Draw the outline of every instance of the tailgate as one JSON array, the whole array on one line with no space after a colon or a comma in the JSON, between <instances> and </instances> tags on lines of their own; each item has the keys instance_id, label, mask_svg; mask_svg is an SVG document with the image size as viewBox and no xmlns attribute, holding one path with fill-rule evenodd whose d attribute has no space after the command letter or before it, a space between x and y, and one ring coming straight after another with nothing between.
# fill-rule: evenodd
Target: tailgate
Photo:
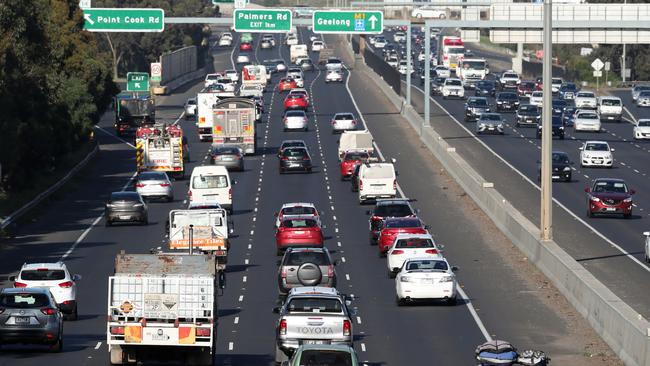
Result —
<instances>
[{"instance_id":1,"label":"tailgate","mask_svg":"<svg viewBox=\"0 0 650 366\"><path fill-rule=\"evenodd\" d=\"M346 316L338 314L332 314L313 313L302 315L292 314L286 317L287 325L287 336L291 338L295 338L315 340L322 340L341 339L346 338L343 333L343 324ZM319 342L323 344L328 342Z\"/></svg>"},{"instance_id":2,"label":"tailgate","mask_svg":"<svg viewBox=\"0 0 650 366\"><path fill-rule=\"evenodd\" d=\"M364 178L363 181L363 185L364 191L373 192L384 192L389 193L393 191L393 178L382 178L374 179Z\"/></svg>"}]
</instances>

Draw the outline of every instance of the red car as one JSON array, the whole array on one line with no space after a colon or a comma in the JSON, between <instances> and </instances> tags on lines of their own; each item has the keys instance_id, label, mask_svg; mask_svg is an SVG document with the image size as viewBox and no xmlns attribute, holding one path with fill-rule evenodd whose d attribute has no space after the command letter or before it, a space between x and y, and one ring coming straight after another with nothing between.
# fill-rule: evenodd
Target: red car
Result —
<instances>
[{"instance_id":1,"label":"red car","mask_svg":"<svg viewBox=\"0 0 650 366\"><path fill-rule=\"evenodd\" d=\"M532 94L532 92L536 90L536 83L533 81L523 81L518 85L517 90L517 92L519 96L523 96Z\"/></svg>"},{"instance_id":2,"label":"red car","mask_svg":"<svg viewBox=\"0 0 650 366\"><path fill-rule=\"evenodd\" d=\"M628 187L624 180L611 178L597 178L594 182L591 188L584 188L587 193L587 217L593 217L597 214L610 215L617 215L622 214L624 218L630 218L632 214L633 201L632 196L636 192Z\"/></svg>"},{"instance_id":3,"label":"red car","mask_svg":"<svg viewBox=\"0 0 650 366\"><path fill-rule=\"evenodd\" d=\"M252 50L252 44L248 42L244 42L240 44L239 49L241 51L248 51Z\"/></svg>"},{"instance_id":4,"label":"red car","mask_svg":"<svg viewBox=\"0 0 650 366\"><path fill-rule=\"evenodd\" d=\"M542 91L543 87L543 79L542 77L538 77L535 82L535 84L536 90L541 91Z\"/></svg>"},{"instance_id":5,"label":"red car","mask_svg":"<svg viewBox=\"0 0 650 366\"><path fill-rule=\"evenodd\" d=\"M308 103L307 99L304 95L298 94L288 94L284 101L284 110L293 109L297 109L308 110Z\"/></svg>"},{"instance_id":6,"label":"red car","mask_svg":"<svg viewBox=\"0 0 650 366\"><path fill-rule=\"evenodd\" d=\"M391 247L397 234L428 234L428 228L418 217L391 217L385 219L379 233L378 242L379 256L384 257L387 252Z\"/></svg>"},{"instance_id":7,"label":"red car","mask_svg":"<svg viewBox=\"0 0 650 366\"><path fill-rule=\"evenodd\" d=\"M366 213L370 215L369 222L369 230L370 228L369 239L370 245L376 245L381 230L385 219L391 217L417 217L416 212L410 204L410 200L405 198L399 198L395 199L383 199L377 200L376 204L373 210L368 210Z\"/></svg>"},{"instance_id":8,"label":"red car","mask_svg":"<svg viewBox=\"0 0 650 366\"><path fill-rule=\"evenodd\" d=\"M285 250L289 247L323 247L323 236L320 224L312 215L307 215L293 216L287 217L283 217L276 231L276 247L277 255L282 255Z\"/></svg>"},{"instance_id":9,"label":"red car","mask_svg":"<svg viewBox=\"0 0 650 366\"><path fill-rule=\"evenodd\" d=\"M298 87L296 81L292 78L281 78L278 84L278 88L279 92L290 91L290 90Z\"/></svg>"},{"instance_id":10,"label":"red car","mask_svg":"<svg viewBox=\"0 0 650 366\"><path fill-rule=\"evenodd\" d=\"M345 152L343 157L340 163L340 172L341 180L349 179L353 173L356 166L368 160L370 156L367 151L361 150L351 150Z\"/></svg>"}]
</instances>

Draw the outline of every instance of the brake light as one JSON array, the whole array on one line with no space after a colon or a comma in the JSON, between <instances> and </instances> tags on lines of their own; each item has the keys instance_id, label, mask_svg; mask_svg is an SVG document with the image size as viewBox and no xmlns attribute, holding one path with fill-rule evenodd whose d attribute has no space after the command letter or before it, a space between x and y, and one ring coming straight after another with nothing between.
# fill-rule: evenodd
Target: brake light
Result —
<instances>
[{"instance_id":1,"label":"brake light","mask_svg":"<svg viewBox=\"0 0 650 366\"><path fill-rule=\"evenodd\" d=\"M359 181L359 190L362 190L363 186L363 183L361 179Z\"/></svg>"},{"instance_id":2,"label":"brake light","mask_svg":"<svg viewBox=\"0 0 650 366\"><path fill-rule=\"evenodd\" d=\"M135 186L139 188L141 188L145 186L145 185L141 183L137 183Z\"/></svg>"},{"instance_id":3,"label":"brake light","mask_svg":"<svg viewBox=\"0 0 650 366\"><path fill-rule=\"evenodd\" d=\"M43 314L48 315L55 315L57 312L57 310L53 308L42 308L41 311Z\"/></svg>"},{"instance_id":4,"label":"brake light","mask_svg":"<svg viewBox=\"0 0 650 366\"><path fill-rule=\"evenodd\" d=\"M59 287L64 288L71 288L73 286L73 282L71 281L65 281L67 282L63 282L59 284Z\"/></svg>"},{"instance_id":5,"label":"brake light","mask_svg":"<svg viewBox=\"0 0 650 366\"><path fill-rule=\"evenodd\" d=\"M191 202L193 199L193 195L191 189L188 193L188 197Z\"/></svg>"},{"instance_id":6,"label":"brake light","mask_svg":"<svg viewBox=\"0 0 650 366\"><path fill-rule=\"evenodd\" d=\"M434 249L427 249L425 252L425 253L430 254L438 254L438 250Z\"/></svg>"},{"instance_id":7,"label":"brake light","mask_svg":"<svg viewBox=\"0 0 650 366\"><path fill-rule=\"evenodd\" d=\"M210 335L210 328L196 328L196 336L203 337L209 337Z\"/></svg>"},{"instance_id":8,"label":"brake light","mask_svg":"<svg viewBox=\"0 0 650 366\"><path fill-rule=\"evenodd\" d=\"M159 185L162 187L167 187L171 185L168 183L164 183Z\"/></svg>"},{"instance_id":9,"label":"brake light","mask_svg":"<svg viewBox=\"0 0 650 366\"><path fill-rule=\"evenodd\" d=\"M357 121L356 120L352 120L352 124L355 125L356 125Z\"/></svg>"},{"instance_id":10,"label":"brake light","mask_svg":"<svg viewBox=\"0 0 650 366\"><path fill-rule=\"evenodd\" d=\"M333 265L329 265L328 268L328 277L330 278L334 277L334 267Z\"/></svg>"},{"instance_id":11,"label":"brake light","mask_svg":"<svg viewBox=\"0 0 650 366\"><path fill-rule=\"evenodd\" d=\"M390 253L393 255L397 255L404 254L404 251L402 250L394 250Z\"/></svg>"},{"instance_id":12,"label":"brake light","mask_svg":"<svg viewBox=\"0 0 650 366\"><path fill-rule=\"evenodd\" d=\"M15 282L14 285L15 288L23 288L27 287L27 284L19 282Z\"/></svg>"},{"instance_id":13,"label":"brake light","mask_svg":"<svg viewBox=\"0 0 650 366\"><path fill-rule=\"evenodd\" d=\"M286 161L288 160L288 157L284 156L281 158L281 160Z\"/></svg>"},{"instance_id":14,"label":"brake light","mask_svg":"<svg viewBox=\"0 0 650 366\"><path fill-rule=\"evenodd\" d=\"M281 278L286 278L287 276L287 272L286 267L283 267L281 271Z\"/></svg>"},{"instance_id":15,"label":"brake light","mask_svg":"<svg viewBox=\"0 0 650 366\"><path fill-rule=\"evenodd\" d=\"M287 323L285 319L281 320L279 328L279 334L282 335L286 335L287 333Z\"/></svg>"},{"instance_id":16,"label":"brake light","mask_svg":"<svg viewBox=\"0 0 650 366\"><path fill-rule=\"evenodd\" d=\"M232 200L232 188L229 188L228 195L229 193L229 200Z\"/></svg>"},{"instance_id":17,"label":"brake light","mask_svg":"<svg viewBox=\"0 0 650 366\"><path fill-rule=\"evenodd\" d=\"M395 178L393 184L393 189L396 190L397 189L397 185L396 180Z\"/></svg>"},{"instance_id":18,"label":"brake light","mask_svg":"<svg viewBox=\"0 0 650 366\"><path fill-rule=\"evenodd\" d=\"M111 326L110 329L110 333L113 335L124 335L124 326Z\"/></svg>"},{"instance_id":19,"label":"brake light","mask_svg":"<svg viewBox=\"0 0 650 366\"><path fill-rule=\"evenodd\" d=\"M349 320L344 320L343 323L343 335L346 336L350 336L351 332L351 325Z\"/></svg>"}]
</instances>

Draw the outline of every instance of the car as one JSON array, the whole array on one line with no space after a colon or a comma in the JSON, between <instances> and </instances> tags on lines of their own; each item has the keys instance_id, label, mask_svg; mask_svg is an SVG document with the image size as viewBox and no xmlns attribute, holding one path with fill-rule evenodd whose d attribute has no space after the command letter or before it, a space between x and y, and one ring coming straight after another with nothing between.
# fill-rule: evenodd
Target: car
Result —
<instances>
[{"instance_id":1,"label":"car","mask_svg":"<svg viewBox=\"0 0 650 366\"><path fill-rule=\"evenodd\" d=\"M342 70L343 68L343 64L340 59L331 57L327 59L325 66L326 70Z\"/></svg>"},{"instance_id":2,"label":"car","mask_svg":"<svg viewBox=\"0 0 650 366\"><path fill-rule=\"evenodd\" d=\"M246 32L247 33L242 33L240 40L240 42L245 43L252 43L253 39L252 33Z\"/></svg>"},{"instance_id":3,"label":"car","mask_svg":"<svg viewBox=\"0 0 650 366\"><path fill-rule=\"evenodd\" d=\"M12 276L8 279L13 282L13 288L31 288L38 287L48 289L53 297L57 307L64 315L65 319L70 320L78 320L77 289L77 282L82 279L80 275L71 275L66 265L62 262L54 262L52 263L24 263L17 276Z\"/></svg>"},{"instance_id":4,"label":"car","mask_svg":"<svg viewBox=\"0 0 650 366\"><path fill-rule=\"evenodd\" d=\"M601 123L600 118L597 112L588 110L578 110L575 115L574 124L574 131L588 131L601 132Z\"/></svg>"},{"instance_id":5,"label":"car","mask_svg":"<svg viewBox=\"0 0 650 366\"><path fill-rule=\"evenodd\" d=\"M217 46L220 47L231 47L233 42L232 38L224 37L222 36L218 41Z\"/></svg>"},{"instance_id":6,"label":"car","mask_svg":"<svg viewBox=\"0 0 650 366\"><path fill-rule=\"evenodd\" d=\"M406 34L403 32L400 31L393 33L393 41L397 43L404 42L406 41Z\"/></svg>"},{"instance_id":7,"label":"car","mask_svg":"<svg viewBox=\"0 0 650 366\"><path fill-rule=\"evenodd\" d=\"M320 223L311 215L293 215L285 217L280 221L280 225L276 229L275 235L276 243L276 254L281 256L288 247L323 247L323 235Z\"/></svg>"},{"instance_id":8,"label":"car","mask_svg":"<svg viewBox=\"0 0 650 366\"><path fill-rule=\"evenodd\" d=\"M324 247L320 248L288 247L284 253L283 258L279 261L278 272L278 285L280 295L286 295L292 288L306 286L315 286L335 288L337 283L337 278L335 268L336 262L332 259L328 249Z\"/></svg>"},{"instance_id":9,"label":"car","mask_svg":"<svg viewBox=\"0 0 650 366\"><path fill-rule=\"evenodd\" d=\"M541 108L543 105L543 92L541 91L534 91L530 96L529 104L535 105Z\"/></svg>"},{"instance_id":10,"label":"car","mask_svg":"<svg viewBox=\"0 0 650 366\"><path fill-rule=\"evenodd\" d=\"M650 263L650 231L647 231L642 234L645 236L645 241L644 250L645 258L644 258L646 263Z\"/></svg>"},{"instance_id":11,"label":"car","mask_svg":"<svg viewBox=\"0 0 650 366\"><path fill-rule=\"evenodd\" d=\"M553 115L551 119L552 131L552 137L555 136L562 140L565 138L565 127L564 122L561 115ZM537 125L537 129L536 136L538 139L542 139L543 124L541 118Z\"/></svg>"},{"instance_id":12,"label":"car","mask_svg":"<svg viewBox=\"0 0 650 366\"><path fill-rule=\"evenodd\" d=\"M447 10L443 7L422 6L422 7L414 9L411 13L411 17L421 19L423 18L438 19L446 19L447 15Z\"/></svg>"},{"instance_id":13,"label":"car","mask_svg":"<svg viewBox=\"0 0 650 366\"><path fill-rule=\"evenodd\" d=\"M442 258L423 258L413 258L406 260L395 278L396 296L396 302L399 307L415 301L428 300L441 300L450 305L455 305L457 301L458 291L458 286L455 273L459 268L450 266L446 259Z\"/></svg>"},{"instance_id":14,"label":"car","mask_svg":"<svg viewBox=\"0 0 650 366\"><path fill-rule=\"evenodd\" d=\"M321 226L321 220L320 215L318 211L313 203L301 202L284 203L280 210L273 215L276 217L275 228L279 227L280 223L285 217L300 216L312 216Z\"/></svg>"},{"instance_id":15,"label":"car","mask_svg":"<svg viewBox=\"0 0 650 366\"><path fill-rule=\"evenodd\" d=\"M369 217L369 241L370 245L376 245L384 220L391 217L417 217L417 212L411 205L409 199L403 198L399 198L395 199L381 199L377 200L374 209L366 212Z\"/></svg>"},{"instance_id":16,"label":"car","mask_svg":"<svg viewBox=\"0 0 650 366\"><path fill-rule=\"evenodd\" d=\"M248 51L252 50L252 44L249 42L242 42L241 44L240 42L239 50L242 51Z\"/></svg>"},{"instance_id":17,"label":"car","mask_svg":"<svg viewBox=\"0 0 650 366\"><path fill-rule=\"evenodd\" d=\"M519 96L523 96L532 94L533 91L535 91L535 82L533 81L522 81L517 87L517 93Z\"/></svg>"},{"instance_id":18,"label":"car","mask_svg":"<svg viewBox=\"0 0 650 366\"><path fill-rule=\"evenodd\" d=\"M274 47L276 44L275 37L271 34L265 34L261 36L261 41L268 41L270 42L272 47Z\"/></svg>"},{"instance_id":19,"label":"car","mask_svg":"<svg viewBox=\"0 0 650 366\"><path fill-rule=\"evenodd\" d=\"M388 273L390 278L394 278L399 271L405 261L411 258L442 258L441 250L430 234L398 234L395 238L387 254L387 259Z\"/></svg>"},{"instance_id":20,"label":"car","mask_svg":"<svg viewBox=\"0 0 650 366\"><path fill-rule=\"evenodd\" d=\"M325 45L323 41L319 40L313 40L311 46L311 51L314 52L318 52L322 51L325 47Z\"/></svg>"},{"instance_id":21,"label":"car","mask_svg":"<svg viewBox=\"0 0 650 366\"><path fill-rule=\"evenodd\" d=\"M359 366L358 357L352 346L345 345L323 344L304 344L298 347L290 361L287 362L283 362L281 366L295 366L308 365L307 360L315 365L330 365Z\"/></svg>"},{"instance_id":22,"label":"car","mask_svg":"<svg viewBox=\"0 0 650 366\"><path fill-rule=\"evenodd\" d=\"M291 147L300 147L308 150L308 148L304 140L283 140L280 145L278 149L277 157L280 158L282 155L282 153L286 148Z\"/></svg>"},{"instance_id":23,"label":"car","mask_svg":"<svg viewBox=\"0 0 650 366\"><path fill-rule=\"evenodd\" d=\"M234 93L236 84L234 81L229 78L225 77L222 77L218 78L216 83L212 85L222 85L223 87L223 91L231 93Z\"/></svg>"},{"instance_id":24,"label":"car","mask_svg":"<svg viewBox=\"0 0 650 366\"><path fill-rule=\"evenodd\" d=\"M303 77L303 72L301 68L299 67L294 66L290 66L286 71L286 77L289 78Z\"/></svg>"},{"instance_id":25,"label":"car","mask_svg":"<svg viewBox=\"0 0 650 366\"><path fill-rule=\"evenodd\" d=\"M210 73L208 74L207 74L204 80L204 88L208 88L213 85L217 83L217 81L221 76L220 74L216 73Z\"/></svg>"},{"instance_id":26,"label":"car","mask_svg":"<svg viewBox=\"0 0 650 366\"><path fill-rule=\"evenodd\" d=\"M562 118L565 125L565 126L570 127L574 125L575 117L575 115L578 110L577 108L567 106L562 113Z\"/></svg>"},{"instance_id":27,"label":"car","mask_svg":"<svg viewBox=\"0 0 650 366\"><path fill-rule=\"evenodd\" d=\"M438 65L432 70L433 74L433 75L446 78L450 78L451 76L451 70L446 66L442 65Z\"/></svg>"},{"instance_id":28,"label":"car","mask_svg":"<svg viewBox=\"0 0 650 366\"><path fill-rule=\"evenodd\" d=\"M327 71L326 75L325 80L326 83L335 82L343 82L343 74L341 71L333 70L329 70L331 71Z\"/></svg>"},{"instance_id":29,"label":"car","mask_svg":"<svg viewBox=\"0 0 650 366\"><path fill-rule=\"evenodd\" d=\"M565 100L557 99L552 99L552 115L561 115L568 104Z\"/></svg>"},{"instance_id":30,"label":"car","mask_svg":"<svg viewBox=\"0 0 650 366\"><path fill-rule=\"evenodd\" d=\"M382 35L375 37L375 39L373 45L375 48L379 49L383 49L388 43L384 36L380 36Z\"/></svg>"},{"instance_id":31,"label":"car","mask_svg":"<svg viewBox=\"0 0 650 366\"><path fill-rule=\"evenodd\" d=\"M313 71L315 70L315 66L311 59L307 58L301 60L296 63L300 67L302 71Z\"/></svg>"},{"instance_id":32,"label":"car","mask_svg":"<svg viewBox=\"0 0 650 366\"><path fill-rule=\"evenodd\" d=\"M639 107L650 107L650 91L641 91L638 95L636 101L636 106Z\"/></svg>"},{"instance_id":33,"label":"car","mask_svg":"<svg viewBox=\"0 0 650 366\"><path fill-rule=\"evenodd\" d=\"M490 112L490 106L486 97L478 97L474 96L468 98L464 106L465 111L464 116L464 121L467 122L472 121L476 121L484 113Z\"/></svg>"},{"instance_id":34,"label":"car","mask_svg":"<svg viewBox=\"0 0 650 366\"><path fill-rule=\"evenodd\" d=\"M216 202L231 214L233 211L233 186L235 182L231 180L228 170L225 166L219 165L197 165L192 170L188 186L188 198L189 202L207 203L212 203Z\"/></svg>"},{"instance_id":35,"label":"car","mask_svg":"<svg viewBox=\"0 0 650 366\"><path fill-rule=\"evenodd\" d=\"M192 117L196 117L197 105L197 99L195 98L188 98L185 103L184 106L184 115L185 119L188 119Z\"/></svg>"},{"instance_id":36,"label":"car","mask_svg":"<svg viewBox=\"0 0 650 366\"><path fill-rule=\"evenodd\" d=\"M559 98L563 100L571 100L575 99L576 95L577 94L579 90L578 86L574 83L570 82L565 82L567 83L562 84L559 89Z\"/></svg>"},{"instance_id":37,"label":"car","mask_svg":"<svg viewBox=\"0 0 650 366\"><path fill-rule=\"evenodd\" d=\"M144 171L139 173L134 179L134 185L137 193L145 200L158 199L165 199L166 202L173 202L174 197L172 184L168 176L165 172L153 171Z\"/></svg>"},{"instance_id":38,"label":"car","mask_svg":"<svg viewBox=\"0 0 650 366\"><path fill-rule=\"evenodd\" d=\"M596 178L591 187L584 188L587 195L587 217L593 217L597 214L610 215L619 214L626 218L631 218L633 209L633 201L632 197L636 192L627 186L624 180L612 178Z\"/></svg>"},{"instance_id":39,"label":"car","mask_svg":"<svg viewBox=\"0 0 650 366\"><path fill-rule=\"evenodd\" d=\"M476 97L477 96L494 96L496 91L496 82L493 80L480 80L476 83L476 87L474 91Z\"/></svg>"},{"instance_id":40,"label":"car","mask_svg":"<svg viewBox=\"0 0 650 366\"><path fill-rule=\"evenodd\" d=\"M239 89L239 96L244 97L262 97L264 92L264 88L262 85L256 84L242 84ZM261 107L263 111L263 102L260 107Z\"/></svg>"},{"instance_id":41,"label":"car","mask_svg":"<svg viewBox=\"0 0 650 366\"><path fill-rule=\"evenodd\" d=\"M543 89L543 77L537 77L535 81L536 86L536 90L538 91L542 91Z\"/></svg>"},{"instance_id":42,"label":"car","mask_svg":"<svg viewBox=\"0 0 650 366\"><path fill-rule=\"evenodd\" d=\"M505 134L504 127L503 119L500 113L483 113L479 118L476 123L476 134L489 133Z\"/></svg>"},{"instance_id":43,"label":"car","mask_svg":"<svg viewBox=\"0 0 650 366\"><path fill-rule=\"evenodd\" d=\"M634 125L633 130L633 137L638 140L641 139L650 139L650 119L638 119Z\"/></svg>"},{"instance_id":44,"label":"car","mask_svg":"<svg viewBox=\"0 0 650 366\"><path fill-rule=\"evenodd\" d=\"M536 126L540 123L541 117L541 112L539 107L535 105L531 104L520 104L517 110L516 115L516 127L527 126Z\"/></svg>"},{"instance_id":45,"label":"car","mask_svg":"<svg viewBox=\"0 0 650 366\"><path fill-rule=\"evenodd\" d=\"M432 77L431 80L431 94L436 95L442 95L442 89L445 83L446 79L447 78L441 77Z\"/></svg>"},{"instance_id":46,"label":"car","mask_svg":"<svg viewBox=\"0 0 650 366\"><path fill-rule=\"evenodd\" d=\"M273 43L268 39L261 39L259 45L261 49L270 49L273 47ZM241 46L240 49L241 51Z\"/></svg>"},{"instance_id":47,"label":"car","mask_svg":"<svg viewBox=\"0 0 650 366\"><path fill-rule=\"evenodd\" d=\"M340 178L342 181L352 176L354 171L357 166L370 160L370 154L365 150L349 150L344 153L343 157L340 162Z\"/></svg>"},{"instance_id":48,"label":"car","mask_svg":"<svg viewBox=\"0 0 650 366\"><path fill-rule=\"evenodd\" d=\"M31 344L48 345L50 352L61 352L63 347L63 317L52 294L47 288L36 287L28 288L5 288L0 291L0 330L0 344Z\"/></svg>"},{"instance_id":49,"label":"car","mask_svg":"<svg viewBox=\"0 0 650 366\"><path fill-rule=\"evenodd\" d=\"M293 78L288 77L284 77L279 80L277 88L278 88L279 92L281 92L290 91L290 90L298 87L298 86L296 82Z\"/></svg>"},{"instance_id":50,"label":"car","mask_svg":"<svg viewBox=\"0 0 650 366\"><path fill-rule=\"evenodd\" d=\"M520 104L518 96L515 92L501 92L496 94L496 112L506 111L511 112L515 112L518 108Z\"/></svg>"},{"instance_id":51,"label":"car","mask_svg":"<svg viewBox=\"0 0 650 366\"><path fill-rule=\"evenodd\" d=\"M597 109L598 104L597 102L597 98L594 92L588 91L583 90L576 93L574 101L575 106L580 109Z\"/></svg>"},{"instance_id":52,"label":"car","mask_svg":"<svg viewBox=\"0 0 650 366\"><path fill-rule=\"evenodd\" d=\"M246 64L250 63L250 57L247 55L243 54L239 54L236 59L236 63L239 64Z\"/></svg>"},{"instance_id":53,"label":"car","mask_svg":"<svg viewBox=\"0 0 650 366\"><path fill-rule=\"evenodd\" d=\"M423 223L418 217L388 217L382 221L382 222L377 239L378 252L380 257L385 257L387 252L393 244L395 237L399 234L429 234L428 230L428 226Z\"/></svg>"},{"instance_id":54,"label":"car","mask_svg":"<svg viewBox=\"0 0 650 366\"><path fill-rule=\"evenodd\" d=\"M289 46L296 45L299 43L298 39L295 35L291 34L287 36L286 41L286 45Z\"/></svg>"},{"instance_id":55,"label":"car","mask_svg":"<svg viewBox=\"0 0 650 366\"><path fill-rule=\"evenodd\" d=\"M290 171L301 171L311 173L312 169L312 162L310 154L306 148L298 147L287 147L282 150L280 158L279 169L280 174Z\"/></svg>"},{"instance_id":56,"label":"car","mask_svg":"<svg viewBox=\"0 0 650 366\"><path fill-rule=\"evenodd\" d=\"M297 130L308 131L308 118L304 110L297 110L289 109L285 111L283 118L283 125L284 131Z\"/></svg>"},{"instance_id":57,"label":"car","mask_svg":"<svg viewBox=\"0 0 650 366\"><path fill-rule=\"evenodd\" d=\"M598 112L602 121L609 121L620 122L622 121L623 105L621 98L613 96L602 96L598 98Z\"/></svg>"},{"instance_id":58,"label":"car","mask_svg":"<svg viewBox=\"0 0 650 366\"><path fill-rule=\"evenodd\" d=\"M457 78L447 78L442 88L441 93L444 99L446 99L452 96L464 99L464 95L465 91L461 80Z\"/></svg>"},{"instance_id":59,"label":"car","mask_svg":"<svg viewBox=\"0 0 650 366\"><path fill-rule=\"evenodd\" d=\"M570 159L567 153L562 151L552 151L552 172L551 174L552 180L556 180L568 182L571 182L572 178L572 167L573 163ZM542 180L541 179L541 162L538 162L538 181Z\"/></svg>"},{"instance_id":60,"label":"car","mask_svg":"<svg viewBox=\"0 0 650 366\"><path fill-rule=\"evenodd\" d=\"M560 86L564 84L564 80L561 78L552 78L551 88L552 92L554 95L558 93L559 93Z\"/></svg>"},{"instance_id":61,"label":"car","mask_svg":"<svg viewBox=\"0 0 650 366\"><path fill-rule=\"evenodd\" d=\"M612 168L613 164L613 155L614 149L610 147L606 141L600 141L590 140L583 143L583 145L579 148L580 152L580 167L605 167Z\"/></svg>"},{"instance_id":62,"label":"car","mask_svg":"<svg viewBox=\"0 0 650 366\"><path fill-rule=\"evenodd\" d=\"M136 192L126 191L116 192L111 193L109 198L105 205L105 210L104 214L105 218L105 225L108 227L117 222L138 222L142 225L148 225L148 211L147 206L140 194Z\"/></svg>"},{"instance_id":63,"label":"car","mask_svg":"<svg viewBox=\"0 0 650 366\"><path fill-rule=\"evenodd\" d=\"M391 55L386 58L386 62L389 66L393 68L397 68L399 64L399 57L395 54L396 55Z\"/></svg>"},{"instance_id":64,"label":"car","mask_svg":"<svg viewBox=\"0 0 650 366\"><path fill-rule=\"evenodd\" d=\"M516 89L521 82L519 74L512 70L508 70L503 72L499 80L500 87L503 89Z\"/></svg>"},{"instance_id":65,"label":"car","mask_svg":"<svg viewBox=\"0 0 650 366\"><path fill-rule=\"evenodd\" d=\"M210 153L210 164L220 166L224 166L229 170L233 170L244 171L244 155L242 149L236 146L212 145Z\"/></svg>"},{"instance_id":66,"label":"car","mask_svg":"<svg viewBox=\"0 0 650 366\"><path fill-rule=\"evenodd\" d=\"M412 74L413 74L414 71L412 63L409 70L409 65L407 61L405 60L400 60L397 68L399 73L402 75L407 75L407 73Z\"/></svg>"},{"instance_id":67,"label":"car","mask_svg":"<svg viewBox=\"0 0 650 366\"><path fill-rule=\"evenodd\" d=\"M631 97L633 101L636 101L640 93L644 91L650 91L650 85L637 85L633 87L631 91Z\"/></svg>"},{"instance_id":68,"label":"car","mask_svg":"<svg viewBox=\"0 0 650 366\"><path fill-rule=\"evenodd\" d=\"M229 79L232 81L230 82L237 83L239 80L239 74L237 70L235 69L229 69L224 71L224 76Z\"/></svg>"},{"instance_id":69,"label":"car","mask_svg":"<svg viewBox=\"0 0 650 366\"><path fill-rule=\"evenodd\" d=\"M332 133L340 133L346 131L355 130L357 127L357 120L353 113L347 112L341 112L334 114L330 121L332 128Z\"/></svg>"},{"instance_id":70,"label":"car","mask_svg":"<svg viewBox=\"0 0 650 366\"><path fill-rule=\"evenodd\" d=\"M296 109L307 110L309 106L308 99L304 95L300 94L290 94L285 97L283 105L285 110Z\"/></svg>"}]
</instances>

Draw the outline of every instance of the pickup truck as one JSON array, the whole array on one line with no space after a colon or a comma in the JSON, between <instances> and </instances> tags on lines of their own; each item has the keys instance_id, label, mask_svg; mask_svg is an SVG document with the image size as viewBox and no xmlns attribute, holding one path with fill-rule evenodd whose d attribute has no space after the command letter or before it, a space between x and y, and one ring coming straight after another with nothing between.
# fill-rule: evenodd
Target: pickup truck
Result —
<instances>
[{"instance_id":1,"label":"pickup truck","mask_svg":"<svg viewBox=\"0 0 650 366\"><path fill-rule=\"evenodd\" d=\"M352 346L353 341L352 320L353 313L348 309L349 303L335 288L317 287L297 287L290 291L282 307L273 310L281 315L277 322L275 362L280 363L287 361L301 345L314 344L335 344Z\"/></svg>"},{"instance_id":2,"label":"pickup truck","mask_svg":"<svg viewBox=\"0 0 650 366\"><path fill-rule=\"evenodd\" d=\"M622 100L620 98L611 96L602 96L598 98L598 107L597 107L600 117L601 121L610 121L621 122L622 118L623 106Z\"/></svg>"}]
</instances>

